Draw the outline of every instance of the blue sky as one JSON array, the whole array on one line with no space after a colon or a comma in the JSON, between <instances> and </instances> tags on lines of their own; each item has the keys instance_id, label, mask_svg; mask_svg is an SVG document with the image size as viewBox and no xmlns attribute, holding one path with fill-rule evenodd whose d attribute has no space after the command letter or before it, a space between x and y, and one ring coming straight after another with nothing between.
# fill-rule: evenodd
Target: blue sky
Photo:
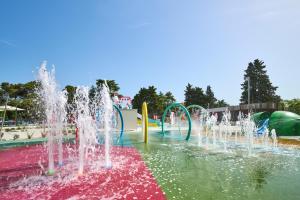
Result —
<instances>
[{"instance_id":1,"label":"blue sky","mask_svg":"<svg viewBox=\"0 0 300 200\"><path fill-rule=\"evenodd\" d=\"M53 0L49 1L33 0L20 1L12 0L0 0L0 67L1 71L0 82L6 81L13 82L25 82L34 79L36 69L43 60L47 60L50 68L53 63L56 67L57 80L62 87L67 84L78 85L91 85L99 78L114 79L121 85L121 93L132 96L137 93L140 87L154 85L163 92L171 91L180 102L184 99L184 89L188 82L204 88L209 84L213 89L217 98L222 98L231 104L238 104L241 92L240 87L247 64L256 58L264 60L267 66L268 73L274 85L279 86L278 93L285 99L299 97L300 51L300 0L253 0L249 1L231 0L213 0L207 1L193 0L153 0L149 1L135 0Z\"/></svg>"}]
</instances>

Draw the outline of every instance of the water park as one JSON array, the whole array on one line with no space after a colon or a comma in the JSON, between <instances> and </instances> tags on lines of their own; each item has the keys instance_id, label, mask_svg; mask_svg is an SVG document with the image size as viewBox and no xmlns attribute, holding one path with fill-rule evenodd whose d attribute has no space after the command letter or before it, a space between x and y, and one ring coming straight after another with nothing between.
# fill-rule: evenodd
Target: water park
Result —
<instances>
[{"instance_id":1,"label":"water park","mask_svg":"<svg viewBox=\"0 0 300 200\"><path fill-rule=\"evenodd\" d=\"M1 0L0 5L0 200L203 200L300 200L300 66L300 25L300 0L209 1L199 0L193 1L153 0L149 1L131 0L42 0L10 1Z\"/></svg>"},{"instance_id":2,"label":"water park","mask_svg":"<svg viewBox=\"0 0 300 200\"><path fill-rule=\"evenodd\" d=\"M148 114L148 102L142 102L140 114L128 104L122 105L116 96L112 98L106 80L97 88L92 99L89 95L89 88L84 86L77 87L72 104L68 104L65 91L60 90L53 71L47 69L45 61L38 70L37 79L40 85L35 92L39 100L34 106L41 109L39 113L43 120L42 124L27 125L27 135L42 134L36 137L20 138L16 137L9 138L10 132L3 132L1 137L0 148L0 199L157 199L295 199L299 198L300 158L299 139L300 133L300 115L285 111L246 113L239 111L235 118L229 106L221 114L196 104L187 106L175 102L165 107L161 119L151 119ZM5 105L5 113L11 110L17 112L23 110Z\"/></svg>"}]
</instances>

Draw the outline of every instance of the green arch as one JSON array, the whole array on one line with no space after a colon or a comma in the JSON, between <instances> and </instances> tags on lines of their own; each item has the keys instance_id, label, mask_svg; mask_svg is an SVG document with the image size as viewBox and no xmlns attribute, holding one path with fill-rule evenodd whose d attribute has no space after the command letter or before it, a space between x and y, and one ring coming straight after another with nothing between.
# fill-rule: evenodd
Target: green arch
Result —
<instances>
[{"instance_id":1,"label":"green arch","mask_svg":"<svg viewBox=\"0 0 300 200\"><path fill-rule=\"evenodd\" d=\"M167 114L167 113L171 108L175 107L179 107L184 111L188 118L189 127L188 132L186 139L188 141L190 137L191 131L191 126L192 126L191 122L191 118L189 113L186 107L185 108L182 104L178 103L173 103L169 105L165 110L162 117L162 133L164 136L164 124L165 118Z\"/></svg>"},{"instance_id":2,"label":"green arch","mask_svg":"<svg viewBox=\"0 0 300 200\"><path fill-rule=\"evenodd\" d=\"M193 104L186 107L186 108L189 112L189 109L196 108L200 109L202 113L203 110L205 114L206 115L203 115L207 117L209 113L208 112L206 109L199 105ZM191 116L191 113L190 114Z\"/></svg>"},{"instance_id":3,"label":"green arch","mask_svg":"<svg viewBox=\"0 0 300 200\"><path fill-rule=\"evenodd\" d=\"M194 104L190 105L185 108L188 110L192 108L197 108L203 110L207 113L207 110L201 106Z\"/></svg>"}]
</instances>

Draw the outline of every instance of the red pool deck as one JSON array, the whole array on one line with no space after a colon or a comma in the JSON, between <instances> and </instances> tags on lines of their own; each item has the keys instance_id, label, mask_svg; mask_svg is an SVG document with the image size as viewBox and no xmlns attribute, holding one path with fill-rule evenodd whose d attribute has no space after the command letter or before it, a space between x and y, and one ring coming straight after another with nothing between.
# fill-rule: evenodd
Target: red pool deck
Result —
<instances>
[{"instance_id":1,"label":"red pool deck","mask_svg":"<svg viewBox=\"0 0 300 200\"><path fill-rule=\"evenodd\" d=\"M60 168L56 167L56 173L52 176L44 175L47 168L47 153L45 149L42 145L34 145L34 146L14 148L0 151L0 200L13 199L73 199L153 199L158 200L166 198L156 181L142 159L138 151L132 147L111 147L111 156L113 165L111 169L107 169L103 168L104 155L103 146L96 151L97 158L89 156L86 163L83 176L78 175L78 159L74 156L77 152L75 146L64 146L64 165ZM55 161L57 161L57 155L55 155Z\"/></svg>"}]
</instances>

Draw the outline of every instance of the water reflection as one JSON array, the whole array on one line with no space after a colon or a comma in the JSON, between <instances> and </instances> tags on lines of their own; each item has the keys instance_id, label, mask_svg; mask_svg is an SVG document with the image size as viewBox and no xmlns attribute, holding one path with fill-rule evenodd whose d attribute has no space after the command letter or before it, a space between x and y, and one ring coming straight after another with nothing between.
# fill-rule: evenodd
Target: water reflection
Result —
<instances>
[{"instance_id":1,"label":"water reflection","mask_svg":"<svg viewBox=\"0 0 300 200\"><path fill-rule=\"evenodd\" d=\"M259 162L258 164L253 167L253 170L250 170L250 179L254 185L255 186L255 190L261 190L266 183L267 185L267 179L268 177L271 173L271 169L267 167L270 167L265 165L264 164L263 162Z\"/></svg>"}]
</instances>

